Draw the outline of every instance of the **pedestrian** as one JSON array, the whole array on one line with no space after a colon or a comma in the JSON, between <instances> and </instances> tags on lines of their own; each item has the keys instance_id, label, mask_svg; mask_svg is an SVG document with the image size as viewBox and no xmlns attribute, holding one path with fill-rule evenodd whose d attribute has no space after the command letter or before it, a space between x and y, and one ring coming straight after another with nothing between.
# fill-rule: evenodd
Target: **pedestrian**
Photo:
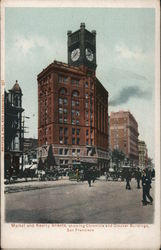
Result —
<instances>
[{"instance_id":1,"label":"pedestrian","mask_svg":"<svg viewBox=\"0 0 161 250\"><path fill-rule=\"evenodd\" d=\"M126 185L126 189L132 190L131 189L130 183L131 179L131 174L129 169L127 168L126 172L125 173Z\"/></svg>"},{"instance_id":2,"label":"pedestrian","mask_svg":"<svg viewBox=\"0 0 161 250\"><path fill-rule=\"evenodd\" d=\"M93 179L92 177L93 180L93 184L95 182L96 178L96 169L95 168L91 171L93 172L92 175Z\"/></svg>"},{"instance_id":3,"label":"pedestrian","mask_svg":"<svg viewBox=\"0 0 161 250\"><path fill-rule=\"evenodd\" d=\"M91 187L92 173L91 169L88 169L86 173L86 177L89 185L89 187Z\"/></svg>"},{"instance_id":4,"label":"pedestrian","mask_svg":"<svg viewBox=\"0 0 161 250\"><path fill-rule=\"evenodd\" d=\"M153 199L150 194L151 184L151 179L147 171L143 170L142 176L142 180L143 194L143 201L142 199L143 206L148 205L146 204L151 204L152 206L153 200ZM147 197L148 198L150 202L147 201Z\"/></svg>"},{"instance_id":5,"label":"pedestrian","mask_svg":"<svg viewBox=\"0 0 161 250\"><path fill-rule=\"evenodd\" d=\"M79 180L79 169L76 169L76 177L78 183Z\"/></svg>"},{"instance_id":6,"label":"pedestrian","mask_svg":"<svg viewBox=\"0 0 161 250\"><path fill-rule=\"evenodd\" d=\"M141 176L141 172L139 168L138 167L135 173L135 178L137 182L137 188L140 189L140 184Z\"/></svg>"}]
</instances>

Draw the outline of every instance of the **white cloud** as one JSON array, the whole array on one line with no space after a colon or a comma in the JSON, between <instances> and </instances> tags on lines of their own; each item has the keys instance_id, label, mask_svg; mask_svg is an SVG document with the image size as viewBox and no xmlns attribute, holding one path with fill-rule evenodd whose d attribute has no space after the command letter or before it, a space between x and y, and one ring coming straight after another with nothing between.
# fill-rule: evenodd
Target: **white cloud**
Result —
<instances>
[{"instance_id":1,"label":"white cloud","mask_svg":"<svg viewBox=\"0 0 161 250\"><path fill-rule=\"evenodd\" d=\"M37 36L33 37L29 37L21 36L17 35L19 36L16 36L15 41L13 45L17 51L18 50L25 55L29 53L31 50L32 49L38 47L48 47L49 45L49 44L48 40L43 37L39 37Z\"/></svg>"},{"instance_id":2,"label":"white cloud","mask_svg":"<svg viewBox=\"0 0 161 250\"><path fill-rule=\"evenodd\" d=\"M136 60L144 60L146 58L146 54L140 49L137 48L133 49L129 49L128 46L122 43L123 44L120 44L115 46L115 51L117 58L118 59L123 60L127 60L131 59Z\"/></svg>"}]
</instances>

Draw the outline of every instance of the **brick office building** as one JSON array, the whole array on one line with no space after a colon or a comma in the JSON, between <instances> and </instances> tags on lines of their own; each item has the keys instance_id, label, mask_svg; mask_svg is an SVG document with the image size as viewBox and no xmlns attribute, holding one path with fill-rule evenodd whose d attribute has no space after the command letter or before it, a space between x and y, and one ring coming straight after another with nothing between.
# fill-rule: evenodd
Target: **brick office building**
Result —
<instances>
[{"instance_id":1,"label":"brick office building","mask_svg":"<svg viewBox=\"0 0 161 250\"><path fill-rule=\"evenodd\" d=\"M38 132L38 142L39 148L38 153L38 157L44 159L47 157L49 146L52 145L53 152L57 165L64 167L72 166L76 166L80 164L89 164L96 165L101 169L107 167L109 161L108 156L108 93L106 90L96 77L96 32L94 31L90 32L85 29L85 25L82 23L79 30L73 33L68 30L68 64L55 61L52 63L38 75L38 95L39 109Z\"/></svg>"},{"instance_id":2,"label":"brick office building","mask_svg":"<svg viewBox=\"0 0 161 250\"><path fill-rule=\"evenodd\" d=\"M113 151L113 149L118 149L122 151L126 156L128 159L136 163L138 163L138 135L139 137L138 129L138 125L133 115L128 111L121 111L117 112L111 112L110 117L110 147Z\"/></svg>"}]
</instances>

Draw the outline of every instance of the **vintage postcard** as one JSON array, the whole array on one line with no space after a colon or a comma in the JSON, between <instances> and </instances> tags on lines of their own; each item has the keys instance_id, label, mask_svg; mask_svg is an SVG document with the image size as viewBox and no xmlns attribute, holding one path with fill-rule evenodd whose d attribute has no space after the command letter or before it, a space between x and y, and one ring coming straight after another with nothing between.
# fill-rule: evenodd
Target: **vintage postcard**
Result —
<instances>
[{"instance_id":1,"label":"vintage postcard","mask_svg":"<svg viewBox=\"0 0 161 250\"><path fill-rule=\"evenodd\" d=\"M1 198L1 249L15 248L20 249L48 248L57 249L160 249L160 63L159 59L160 51L159 45L160 41L159 31L160 9L159 1L132 1L62 1L21 1L1 0Z\"/></svg>"}]
</instances>

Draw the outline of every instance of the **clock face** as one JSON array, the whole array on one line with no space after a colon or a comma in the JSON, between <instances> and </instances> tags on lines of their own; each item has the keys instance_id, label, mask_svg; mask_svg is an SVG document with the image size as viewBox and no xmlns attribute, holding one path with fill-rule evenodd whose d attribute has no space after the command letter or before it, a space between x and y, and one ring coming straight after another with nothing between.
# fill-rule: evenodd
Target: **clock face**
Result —
<instances>
[{"instance_id":1,"label":"clock face","mask_svg":"<svg viewBox=\"0 0 161 250\"><path fill-rule=\"evenodd\" d=\"M90 48L86 48L85 52L87 60L92 61L93 61L94 57L94 55L91 49Z\"/></svg>"},{"instance_id":2,"label":"clock face","mask_svg":"<svg viewBox=\"0 0 161 250\"><path fill-rule=\"evenodd\" d=\"M80 49L78 48L76 49L74 49L71 53L71 60L73 61L77 61L79 59L80 55Z\"/></svg>"}]
</instances>

